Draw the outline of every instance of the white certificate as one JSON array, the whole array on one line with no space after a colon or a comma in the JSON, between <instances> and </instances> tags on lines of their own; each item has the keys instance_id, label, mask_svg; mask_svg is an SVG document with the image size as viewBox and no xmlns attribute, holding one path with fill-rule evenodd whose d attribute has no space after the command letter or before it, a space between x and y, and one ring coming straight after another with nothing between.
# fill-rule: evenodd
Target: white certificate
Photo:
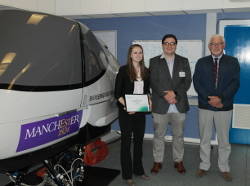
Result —
<instances>
[{"instance_id":1,"label":"white certificate","mask_svg":"<svg viewBox=\"0 0 250 186\"><path fill-rule=\"evenodd\" d=\"M148 96L145 94L126 94L125 96L126 106L127 112L148 112L150 111L149 106Z\"/></svg>"}]
</instances>

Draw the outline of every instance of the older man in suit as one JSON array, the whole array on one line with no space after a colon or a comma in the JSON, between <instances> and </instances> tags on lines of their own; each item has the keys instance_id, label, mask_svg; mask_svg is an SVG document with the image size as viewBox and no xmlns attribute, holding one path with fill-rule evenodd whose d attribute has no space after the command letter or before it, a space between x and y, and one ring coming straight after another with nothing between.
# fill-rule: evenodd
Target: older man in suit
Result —
<instances>
[{"instance_id":1,"label":"older man in suit","mask_svg":"<svg viewBox=\"0 0 250 186\"><path fill-rule=\"evenodd\" d=\"M215 124L218 140L218 151L219 155L218 162L218 166L224 179L228 181L232 181L232 176L230 172L230 168L228 163L231 150L231 147L229 141L229 134L234 96L239 87L240 66L237 58L223 54L223 51L226 45L224 37L220 35L216 34L211 37L208 45L211 55L202 58L196 63L195 72L193 77L194 81L194 86L198 94L198 107L200 139L200 154L201 162L198 170L196 176L200 178L204 177L211 166L210 159L211 148L210 143L212 135L212 128Z\"/></svg>"},{"instance_id":2,"label":"older man in suit","mask_svg":"<svg viewBox=\"0 0 250 186\"><path fill-rule=\"evenodd\" d=\"M186 170L183 165L184 145L184 135L183 135L186 117L186 113L189 109L187 93L191 83L191 73L188 59L178 55L175 53L177 46L177 38L172 34L166 34L162 40L162 44L163 54L150 59L150 82L152 90L152 113L154 120L154 131L153 148L154 164L150 174L157 174L162 167L162 163L164 158L164 149L165 145L164 140L169 122L171 124L173 156L174 166L180 174L185 174Z\"/></svg>"}]
</instances>

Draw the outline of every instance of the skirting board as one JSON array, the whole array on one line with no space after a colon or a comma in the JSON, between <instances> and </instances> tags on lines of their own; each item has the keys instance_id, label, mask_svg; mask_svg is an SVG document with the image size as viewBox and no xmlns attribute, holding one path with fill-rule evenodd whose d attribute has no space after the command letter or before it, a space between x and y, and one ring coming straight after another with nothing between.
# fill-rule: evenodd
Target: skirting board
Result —
<instances>
[{"instance_id":1,"label":"skirting board","mask_svg":"<svg viewBox=\"0 0 250 186\"><path fill-rule=\"evenodd\" d=\"M111 130L111 132L109 133L103 137L102 136L102 141L107 142L105 143L112 141L112 139L117 139L120 135L121 132L119 131ZM198 145L200 143L200 139L194 138L188 138L184 137L184 141L188 143L196 143ZM147 134L147 132L144 136L144 139L151 140L152 140L154 135L152 134ZM217 135L215 140L211 140L211 145L218 145L217 137ZM165 136L165 141L172 141L172 136Z\"/></svg>"},{"instance_id":2,"label":"skirting board","mask_svg":"<svg viewBox=\"0 0 250 186\"><path fill-rule=\"evenodd\" d=\"M196 143L198 145L200 143L200 139L194 138L190 138L184 137L184 142L191 143ZM144 137L146 139L153 139L153 136L155 135L151 134L145 134ZM216 137L216 140L211 140L211 145L218 145L218 142ZM172 136L165 136L165 141L172 141Z\"/></svg>"}]
</instances>

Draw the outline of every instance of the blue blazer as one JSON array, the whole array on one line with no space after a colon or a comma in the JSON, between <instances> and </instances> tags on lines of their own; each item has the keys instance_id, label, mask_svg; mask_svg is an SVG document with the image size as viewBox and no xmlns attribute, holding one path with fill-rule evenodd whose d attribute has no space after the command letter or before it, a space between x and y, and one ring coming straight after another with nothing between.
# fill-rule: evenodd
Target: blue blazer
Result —
<instances>
[{"instance_id":1,"label":"blue blazer","mask_svg":"<svg viewBox=\"0 0 250 186\"><path fill-rule=\"evenodd\" d=\"M213 67L214 63L211 55L199 59L195 67L195 70L193 78L194 87L198 94L198 98L199 108L212 110L215 111L227 111L233 109L233 102L234 96L237 91L239 87L240 82L239 78L240 68L239 63L237 58L231 56L225 55L222 56L219 62L217 89L214 89L213 78ZM220 109L212 107L208 102L208 96L217 96L221 99L224 107Z\"/></svg>"}]
</instances>

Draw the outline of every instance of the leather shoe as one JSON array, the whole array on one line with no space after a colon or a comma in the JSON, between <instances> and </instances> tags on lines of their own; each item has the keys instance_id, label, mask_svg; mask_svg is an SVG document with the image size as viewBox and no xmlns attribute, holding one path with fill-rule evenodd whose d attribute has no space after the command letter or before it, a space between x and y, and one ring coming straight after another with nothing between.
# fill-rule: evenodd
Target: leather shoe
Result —
<instances>
[{"instance_id":1,"label":"leather shoe","mask_svg":"<svg viewBox=\"0 0 250 186\"><path fill-rule=\"evenodd\" d=\"M176 168L178 172L182 174L186 174L186 170L183 165L183 162L181 161L177 162L174 163L174 168Z\"/></svg>"},{"instance_id":2,"label":"leather shoe","mask_svg":"<svg viewBox=\"0 0 250 186\"><path fill-rule=\"evenodd\" d=\"M228 181L232 181L232 174L231 176L230 172L221 172L223 178Z\"/></svg>"},{"instance_id":3,"label":"leather shoe","mask_svg":"<svg viewBox=\"0 0 250 186\"><path fill-rule=\"evenodd\" d=\"M132 179L128 179L126 180L125 180L128 186L135 186L136 184L135 183Z\"/></svg>"},{"instance_id":4,"label":"leather shoe","mask_svg":"<svg viewBox=\"0 0 250 186\"><path fill-rule=\"evenodd\" d=\"M158 173L161 168L162 170L162 163L158 162L154 162L154 165L152 169L151 170L151 174L157 174Z\"/></svg>"},{"instance_id":5,"label":"leather shoe","mask_svg":"<svg viewBox=\"0 0 250 186\"><path fill-rule=\"evenodd\" d=\"M204 169L199 169L196 174L196 177L201 178L205 176L207 171L203 170Z\"/></svg>"}]
</instances>

